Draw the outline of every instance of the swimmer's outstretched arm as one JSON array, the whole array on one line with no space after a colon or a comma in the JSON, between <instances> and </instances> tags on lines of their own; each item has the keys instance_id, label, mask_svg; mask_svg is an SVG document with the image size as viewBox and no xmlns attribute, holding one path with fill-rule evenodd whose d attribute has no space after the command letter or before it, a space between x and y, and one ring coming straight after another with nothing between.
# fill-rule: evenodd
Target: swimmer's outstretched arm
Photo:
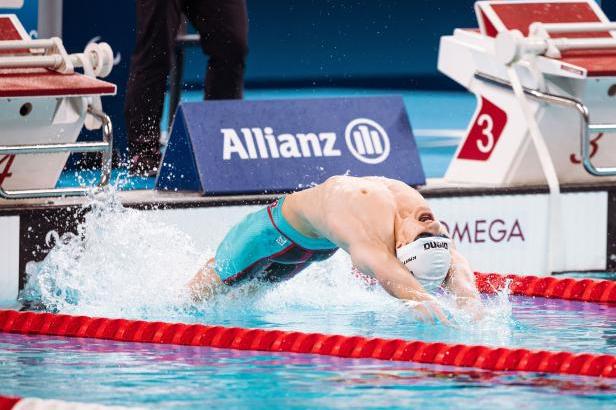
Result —
<instances>
[{"instance_id":1,"label":"swimmer's outstretched arm","mask_svg":"<svg viewBox=\"0 0 616 410\"><path fill-rule=\"evenodd\" d=\"M424 321L432 321L434 316L442 323L447 324L448 320L433 296L426 292L421 285L386 247L368 243L354 243L348 248L353 263L360 271L375 277L386 291L393 296L399 299L418 302L414 308L421 316Z\"/></svg>"},{"instance_id":2,"label":"swimmer's outstretched arm","mask_svg":"<svg viewBox=\"0 0 616 410\"><path fill-rule=\"evenodd\" d=\"M223 285L223 283L214 269L214 258L211 258L196 274L188 283L188 287L190 294L192 300L197 303L209 298L215 294Z\"/></svg>"},{"instance_id":3,"label":"swimmer's outstretched arm","mask_svg":"<svg viewBox=\"0 0 616 410\"><path fill-rule=\"evenodd\" d=\"M458 306L470 312L476 320L484 316L483 305L478 291L476 287L475 276L468 260L454 247L451 250L452 258L451 265L445 285L455 295Z\"/></svg>"}]
</instances>

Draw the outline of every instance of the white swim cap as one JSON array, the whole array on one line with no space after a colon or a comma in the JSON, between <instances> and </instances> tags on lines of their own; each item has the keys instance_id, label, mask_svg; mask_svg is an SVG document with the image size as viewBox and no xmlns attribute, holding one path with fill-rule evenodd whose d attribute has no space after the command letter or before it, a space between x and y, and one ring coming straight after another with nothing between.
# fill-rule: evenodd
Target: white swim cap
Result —
<instances>
[{"instance_id":1,"label":"white swim cap","mask_svg":"<svg viewBox=\"0 0 616 410\"><path fill-rule=\"evenodd\" d=\"M397 257L406 267L410 272L427 291L432 291L440 287L446 277L449 270L451 259L450 249L451 240L445 237L437 236L420 236L419 238L408 244L397 249Z\"/></svg>"}]
</instances>

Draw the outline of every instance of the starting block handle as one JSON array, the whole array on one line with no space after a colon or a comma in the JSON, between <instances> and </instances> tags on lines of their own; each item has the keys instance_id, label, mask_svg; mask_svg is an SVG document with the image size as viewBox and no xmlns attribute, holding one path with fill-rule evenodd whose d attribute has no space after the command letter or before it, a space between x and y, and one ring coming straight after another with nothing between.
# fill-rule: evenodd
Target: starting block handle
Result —
<instances>
[{"instance_id":1,"label":"starting block handle","mask_svg":"<svg viewBox=\"0 0 616 410\"><path fill-rule=\"evenodd\" d=\"M596 32L604 32L616 30L616 22L604 23L599 22L595 23L550 23L534 22L529 27L529 33L532 35L544 31L550 33L573 33Z\"/></svg>"},{"instance_id":2,"label":"starting block handle","mask_svg":"<svg viewBox=\"0 0 616 410\"><path fill-rule=\"evenodd\" d=\"M576 38L551 38L549 33L576 33L609 32L616 29L616 23L547 23L535 22L529 25L528 37L524 37L518 30L501 31L497 36L495 49L497 57L505 64L509 64L522 58L526 55L544 55L548 57L561 58L561 51L570 50L599 50L616 48L616 37L595 37L591 36Z\"/></svg>"},{"instance_id":3,"label":"starting block handle","mask_svg":"<svg viewBox=\"0 0 616 410\"><path fill-rule=\"evenodd\" d=\"M63 61L62 57L59 55L42 55L40 56L12 56L2 57L0 60L0 68L42 68L57 69L62 65Z\"/></svg>"},{"instance_id":4,"label":"starting block handle","mask_svg":"<svg viewBox=\"0 0 616 410\"><path fill-rule=\"evenodd\" d=\"M56 44L53 39L36 39L32 40L6 40L0 41L0 50L11 50L34 49L48 49L53 48Z\"/></svg>"},{"instance_id":5,"label":"starting block handle","mask_svg":"<svg viewBox=\"0 0 616 410\"><path fill-rule=\"evenodd\" d=\"M40 144L26 145L0 146L0 155L37 154L68 152L102 152L101 178L97 187L101 188L109 184L111 168L113 141L113 132L112 123L108 115L90 106L88 106L88 113L99 119L102 123L102 130L103 142L92 142L61 144ZM87 195L91 188L58 188L42 189L20 190L5 190L0 186L0 198L9 199L44 198Z\"/></svg>"},{"instance_id":6,"label":"starting block handle","mask_svg":"<svg viewBox=\"0 0 616 410\"><path fill-rule=\"evenodd\" d=\"M74 67L83 67L83 62L79 54L67 54L61 39L57 37L49 39L25 40L16 40L0 41L0 51L15 50L30 50L31 55L0 56L0 68L46 68L58 71L64 74L72 74L74 71ZM111 47L106 43L92 43L88 44L82 55L89 61L93 69L95 76L103 78L109 75L113 67L114 56Z\"/></svg>"},{"instance_id":7,"label":"starting block handle","mask_svg":"<svg viewBox=\"0 0 616 410\"><path fill-rule=\"evenodd\" d=\"M592 162L590 155L591 150L590 137L591 132L616 132L616 124L590 124L590 114L586 105L575 99L565 97L547 93L537 90L523 87L524 93L533 99L551 104L558 105L573 109L577 112L581 119L580 136L580 148L583 166L588 173L595 176L616 176L616 167L596 167ZM511 83L508 81L486 73L476 72L474 76L478 80L486 82L496 86L513 90Z\"/></svg>"},{"instance_id":8,"label":"starting block handle","mask_svg":"<svg viewBox=\"0 0 616 410\"><path fill-rule=\"evenodd\" d=\"M603 132L616 133L616 124L588 124L585 131L582 135L581 149L582 153L582 160L585 170L594 176L616 176L616 167L596 167L592 162L590 155L591 150L590 143L590 134Z\"/></svg>"},{"instance_id":9,"label":"starting block handle","mask_svg":"<svg viewBox=\"0 0 616 410\"><path fill-rule=\"evenodd\" d=\"M576 50L599 49L612 49L616 48L616 38L604 38L582 39L576 39L563 38L559 39L554 39L549 41L560 51L567 50Z\"/></svg>"}]
</instances>

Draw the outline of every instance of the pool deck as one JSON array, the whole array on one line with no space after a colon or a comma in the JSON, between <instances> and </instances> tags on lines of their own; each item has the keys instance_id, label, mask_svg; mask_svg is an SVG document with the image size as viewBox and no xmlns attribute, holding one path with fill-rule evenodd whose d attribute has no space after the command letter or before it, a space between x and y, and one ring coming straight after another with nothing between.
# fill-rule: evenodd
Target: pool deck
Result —
<instances>
[{"instance_id":1,"label":"pool deck","mask_svg":"<svg viewBox=\"0 0 616 410\"><path fill-rule=\"evenodd\" d=\"M210 196L197 192L170 192L151 189L118 190L118 196L124 205L132 207L164 207L169 204L178 207L225 206L268 203L280 196L280 194L238 195L226 196ZM500 186L488 187L484 185L450 183L441 178L429 178L426 185L416 188L427 198L509 195L544 194L549 192L548 185ZM76 197L52 198L39 198L12 200L0 199L0 209L4 210L78 206L87 203L87 198L78 196ZM561 184L561 192L580 192L607 191L616 193L616 182L600 182L592 184Z\"/></svg>"}]
</instances>

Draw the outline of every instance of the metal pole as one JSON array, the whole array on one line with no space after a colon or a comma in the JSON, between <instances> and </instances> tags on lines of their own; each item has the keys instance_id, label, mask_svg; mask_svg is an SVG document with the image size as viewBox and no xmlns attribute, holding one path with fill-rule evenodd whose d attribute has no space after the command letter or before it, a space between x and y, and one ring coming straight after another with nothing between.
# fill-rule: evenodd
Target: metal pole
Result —
<instances>
[{"instance_id":1,"label":"metal pole","mask_svg":"<svg viewBox=\"0 0 616 410\"><path fill-rule=\"evenodd\" d=\"M38 13L37 30L39 38L62 37L63 6L63 0L39 0L38 5Z\"/></svg>"}]
</instances>

